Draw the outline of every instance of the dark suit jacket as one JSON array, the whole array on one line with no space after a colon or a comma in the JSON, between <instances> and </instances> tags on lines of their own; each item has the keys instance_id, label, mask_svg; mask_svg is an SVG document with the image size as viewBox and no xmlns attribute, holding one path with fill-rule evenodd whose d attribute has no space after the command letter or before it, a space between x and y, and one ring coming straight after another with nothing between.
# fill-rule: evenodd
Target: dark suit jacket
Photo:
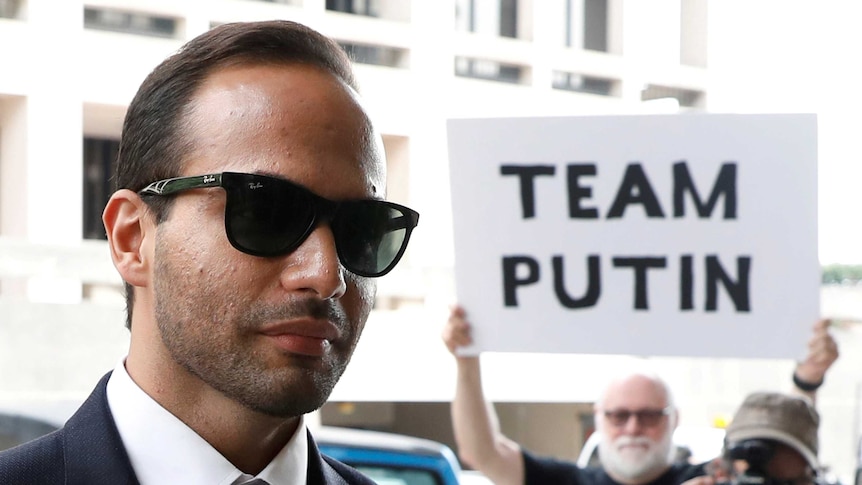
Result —
<instances>
[{"instance_id":1,"label":"dark suit jacket","mask_svg":"<svg viewBox=\"0 0 862 485\"><path fill-rule=\"evenodd\" d=\"M109 373L101 379L95 390L61 429L40 438L0 453L0 485L39 485L54 484L77 485L110 485L139 484L116 427L108 405L106 390ZM374 485L373 481L351 468L327 456L322 456L309 432L307 485Z\"/></svg>"}]
</instances>

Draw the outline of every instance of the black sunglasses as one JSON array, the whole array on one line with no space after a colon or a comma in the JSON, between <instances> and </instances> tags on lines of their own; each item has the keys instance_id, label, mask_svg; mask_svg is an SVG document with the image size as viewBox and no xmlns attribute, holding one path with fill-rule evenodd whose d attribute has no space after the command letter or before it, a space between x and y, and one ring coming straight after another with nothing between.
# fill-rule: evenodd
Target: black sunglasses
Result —
<instances>
[{"instance_id":1,"label":"black sunglasses","mask_svg":"<svg viewBox=\"0 0 862 485\"><path fill-rule=\"evenodd\" d=\"M666 407L662 409L646 409L634 411L624 409L607 411L603 412L605 416L613 426L620 427L626 425L631 417L635 417L638 422L643 426L648 427L653 427L657 425L662 418L669 415L671 411L671 407Z\"/></svg>"},{"instance_id":2,"label":"black sunglasses","mask_svg":"<svg viewBox=\"0 0 862 485\"><path fill-rule=\"evenodd\" d=\"M229 242L240 251L254 256L271 257L288 254L300 246L318 224L328 222L334 235L339 260L347 270L364 277L380 277L391 271L403 255L411 233L418 223L419 215L416 211L388 201L369 199L334 201L318 196L304 187L283 179L255 174L225 172L221 173L167 179L152 183L140 191L139 195L165 196L192 189L214 187L223 187L227 194L225 209L225 229Z\"/></svg>"}]
</instances>

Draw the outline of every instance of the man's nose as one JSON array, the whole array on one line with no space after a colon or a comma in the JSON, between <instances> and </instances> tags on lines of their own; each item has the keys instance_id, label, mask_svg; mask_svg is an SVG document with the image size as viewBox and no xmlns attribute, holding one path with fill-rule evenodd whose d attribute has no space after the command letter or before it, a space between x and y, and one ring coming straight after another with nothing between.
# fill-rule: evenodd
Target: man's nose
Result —
<instances>
[{"instance_id":1,"label":"man's nose","mask_svg":"<svg viewBox=\"0 0 862 485\"><path fill-rule=\"evenodd\" d=\"M326 223L317 226L295 251L288 256L287 263L281 274L281 285L292 291L311 291L315 293L322 299L337 299L342 297L346 290L346 285L343 268L338 257L335 239L331 228Z\"/></svg>"},{"instance_id":2,"label":"man's nose","mask_svg":"<svg viewBox=\"0 0 862 485\"><path fill-rule=\"evenodd\" d=\"M642 433L643 427L641 420L637 413L631 413L625 423L623 427L626 433L633 435L637 435Z\"/></svg>"}]
</instances>

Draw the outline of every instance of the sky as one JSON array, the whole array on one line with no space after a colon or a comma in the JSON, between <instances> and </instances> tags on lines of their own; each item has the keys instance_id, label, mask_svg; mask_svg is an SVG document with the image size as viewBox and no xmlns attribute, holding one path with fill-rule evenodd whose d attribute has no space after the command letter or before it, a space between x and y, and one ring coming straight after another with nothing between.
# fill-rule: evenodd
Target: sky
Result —
<instances>
[{"instance_id":1,"label":"sky","mask_svg":"<svg viewBox=\"0 0 862 485\"><path fill-rule=\"evenodd\" d=\"M862 30L857 26L862 18L862 3L851 0L720 0L710 2L710 45L709 49L710 93L709 110L718 112L763 113L816 113L818 117L818 217L819 252L821 264L862 264L862 226L858 222L862 207L862 165L859 154L861 136L859 114L862 107L862 70L858 64L859 50L862 45Z\"/></svg>"}]
</instances>

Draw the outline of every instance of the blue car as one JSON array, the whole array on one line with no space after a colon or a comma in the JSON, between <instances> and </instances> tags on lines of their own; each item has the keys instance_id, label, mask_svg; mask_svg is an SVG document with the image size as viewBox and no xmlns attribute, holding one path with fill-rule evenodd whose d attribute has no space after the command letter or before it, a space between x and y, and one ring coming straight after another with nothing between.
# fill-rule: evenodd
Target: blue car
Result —
<instances>
[{"instance_id":1,"label":"blue car","mask_svg":"<svg viewBox=\"0 0 862 485\"><path fill-rule=\"evenodd\" d=\"M322 452L357 469L381 485L458 485L461 472L460 466L453 452L448 446L435 441L402 435L372 431L323 426L312 431L314 438Z\"/></svg>"}]
</instances>

